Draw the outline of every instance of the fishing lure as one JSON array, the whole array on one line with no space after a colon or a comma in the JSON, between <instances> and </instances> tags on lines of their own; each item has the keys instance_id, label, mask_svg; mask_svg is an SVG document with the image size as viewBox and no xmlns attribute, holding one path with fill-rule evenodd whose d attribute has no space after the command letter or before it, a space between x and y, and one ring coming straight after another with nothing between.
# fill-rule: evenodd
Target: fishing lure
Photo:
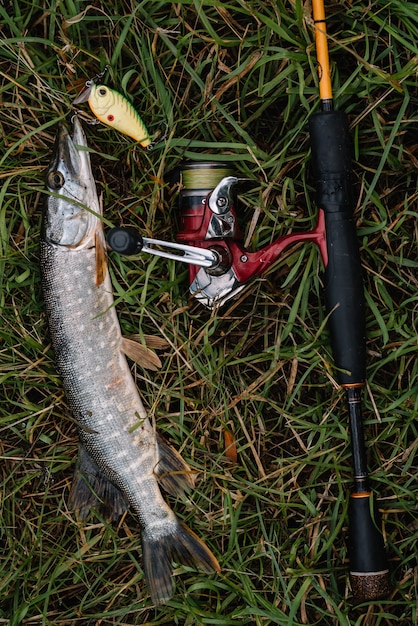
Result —
<instances>
[{"instance_id":1,"label":"fishing lure","mask_svg":"<svg viewBox=\"0 0 418 626\"><path fill-rule=\"evenodd\" d=\"M97 84L93 81L86 83L86 89L74 100L74 104L79 104L87 101L93 113L101 122L130 137L137 141L145 148L151 145L151 139L147 130L139 114L125 97L115 90L101 84Z\"/></svg>"}]
</instances>

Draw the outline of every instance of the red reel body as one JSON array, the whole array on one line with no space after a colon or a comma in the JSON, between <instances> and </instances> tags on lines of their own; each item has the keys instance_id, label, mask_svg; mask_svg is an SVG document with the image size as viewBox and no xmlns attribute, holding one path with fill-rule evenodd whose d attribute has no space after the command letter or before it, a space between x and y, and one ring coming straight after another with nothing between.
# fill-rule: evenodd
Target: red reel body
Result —
<instances>
[{"instance_id":1,"label":"red reel body","mask_svg":"<svg viewBox=\"0 0 418 626\"><path fill-rule=\"evenodd\" d=\"M218 262L215 266L203 268L193 265L189 265L189 285L191 293L204 304L210 308L222 304L242 290L250 280L266 271L270 265L276 261L284 249L293 244L302 241L313 242L318 245L325 265L327 260L324 217L322 211L319 211L317 226L312 231L287 235L255 252L248 251L243 244L243 235L239 227L236 210L236 193L241 183L248 181L230 175L224 164L199 162L185 165L181 171L183 187L179 194L178 213L178 229L176 240L181 243L214 251L218 256Z\"/></svg>"}]
</instances>

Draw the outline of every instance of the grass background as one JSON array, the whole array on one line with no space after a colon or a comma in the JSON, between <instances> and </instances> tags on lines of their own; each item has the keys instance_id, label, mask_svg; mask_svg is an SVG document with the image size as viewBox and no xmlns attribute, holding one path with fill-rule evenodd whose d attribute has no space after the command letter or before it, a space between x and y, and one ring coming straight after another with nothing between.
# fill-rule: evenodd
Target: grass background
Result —
<instances>
[{"instance_id":1,"label":"grass background","mask_svg":"<svg viewBox=\"0 0 418 626\"><path fill-rule=\"evenodd\" d=\"M394 589L387 601L352 606L347 574L347 494L352 480L344 396L335 382L322 305L321 264L317 250L311 245L293 247L241 297L213 315L188 298L187 268L160 259L110 257L112 275L123 332L161 333L171 342L158 375L135 372L145 403L161 430L199 472L198 486L189 503L173 502L174 509L217 554L223 573L210 578L180 567L176 594L166 607L154 608L144 588L138 521L129 513L116 529L94 516L81 527L66 506L77 447L76 429L68 412L49 343L40 290L38 250L46 168L50 159L57 122L72 115L72 101L85 81L109 65L108 84L130 97L153 135L169 134L151 153L102 125L85 125L98 187L109 223L137 225L144 234L166 239L174 238L174 201L161 179L185 158L228 160L235 172L258 182L245 196L248 222L255 211L258 215L257 229L248 236L253 250L287 232L310 229L315 222L307 120L318 107L315 55L309 3L297 0L159 1L2 0L0 7L0 313L1 447L0 624L55 625L165 624L204 625L416 625L417 615L417 310L418 4L401 0L327 2L333 84L337 106L349 114L354 146L354 190L367 302L368 382L363 401L368 460L384 524ZM225 453L225 430L234 435L239 463L231 465ZM81 106L85 122L93 119L86 106Z\"/></svg>"}]
</instances>

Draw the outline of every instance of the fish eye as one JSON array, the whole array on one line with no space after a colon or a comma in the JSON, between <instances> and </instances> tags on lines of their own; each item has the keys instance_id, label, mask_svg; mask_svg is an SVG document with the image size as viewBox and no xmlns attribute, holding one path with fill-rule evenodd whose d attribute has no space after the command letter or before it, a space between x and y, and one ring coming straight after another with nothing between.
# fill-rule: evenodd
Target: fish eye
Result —
<instances>
[{"instance_id":1,"label":"fish eye","mask_svg":"<svg viewBox=\"0 0 418 626\"><path fill-rule=\"evenodd\" d=\"M48 187L52 188L50 189L58 190L62 188L65 182L65 178L61 172L57 170L58 171L52 171L48 173L47 181Z\"/></svg>"},{"instance_id":2,"label":"fish eye","mask_svg":"<svg viewBox=\"0 0 418 626\"><path fill-rule=\"evenodd\" d=\"M102 96L106 96L107 92L107 89L103 87L100 87L98 90L98 95L104 97Z\"/></svg>"}]
</instances>

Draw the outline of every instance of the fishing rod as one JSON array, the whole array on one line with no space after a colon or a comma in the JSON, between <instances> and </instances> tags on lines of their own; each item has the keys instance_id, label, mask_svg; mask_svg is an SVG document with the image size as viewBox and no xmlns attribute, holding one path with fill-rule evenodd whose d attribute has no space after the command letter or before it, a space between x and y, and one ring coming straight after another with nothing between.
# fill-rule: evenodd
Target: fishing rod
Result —
<instances>
[{"instance_id":1,"label":"fishing rod","mask_svg":"<svg viewBox=\"0 0 418 626\"><path fill-rule=\"evenodd\" d=\"M310 118L310 131L313 175L315 179L317 207L324 212L328 259L325 268L325 302L334 360L338 371L338 381L345 390L348 410L352 455L353 485L349 502L349 543L350 577L353 595L356 600L374 600L385 596L390 592L389 571L378 511L373 505L367 470L365 444L362 422L361 397L366 377L365 311L361 264L353 212L351 177L351 147L347 117L343 112L334 110L330 73L324 2L320 0L313 0L312 4L317 56L321 110Z\"/></svg>"}]
</instances>

